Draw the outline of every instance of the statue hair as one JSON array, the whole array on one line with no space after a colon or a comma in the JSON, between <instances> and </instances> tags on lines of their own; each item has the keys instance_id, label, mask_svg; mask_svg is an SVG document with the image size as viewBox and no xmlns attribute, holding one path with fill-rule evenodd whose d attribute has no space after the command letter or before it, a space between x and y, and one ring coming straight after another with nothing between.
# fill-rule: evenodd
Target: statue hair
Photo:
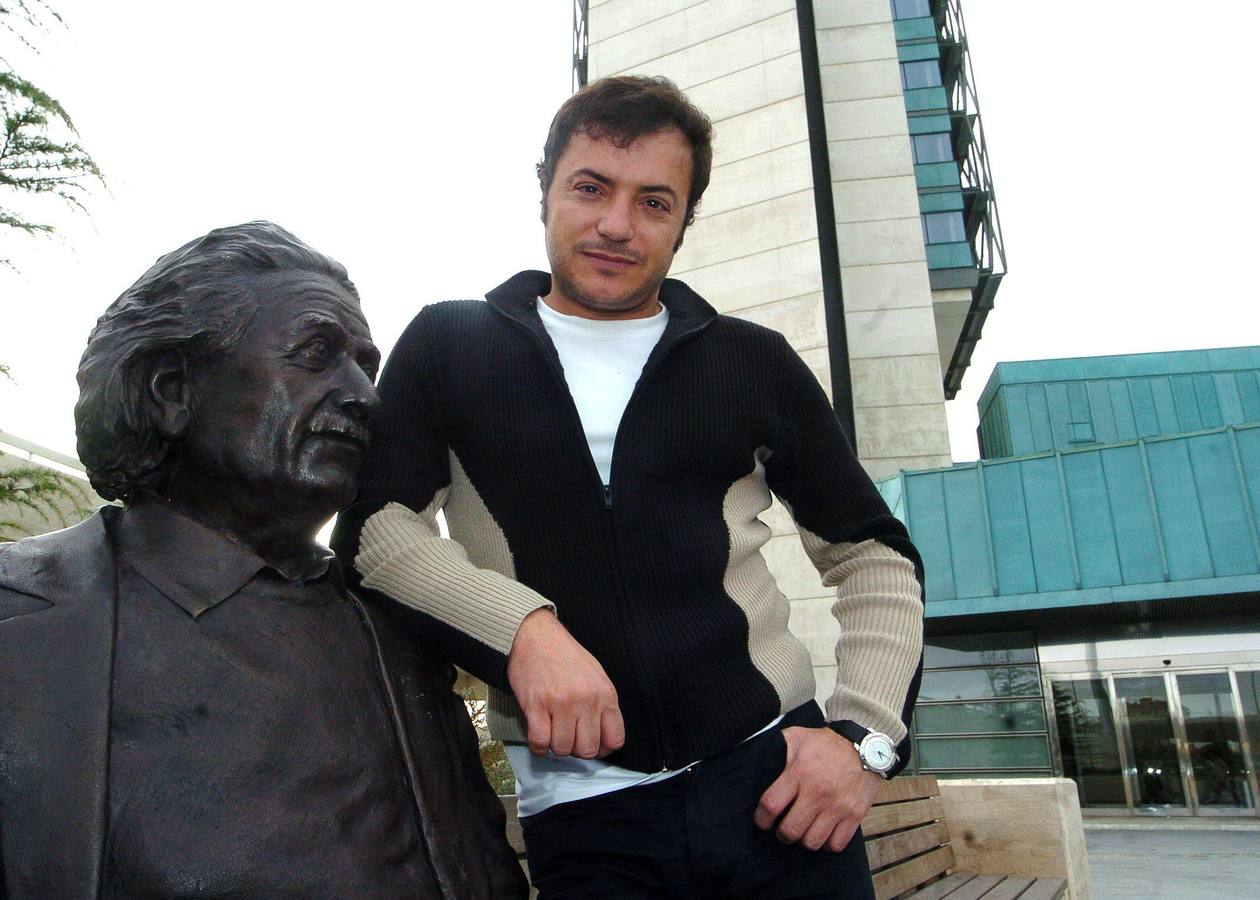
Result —
<instances>
[{"instance_id":1,"label":"statue hair","mask_svg":"<svg viewBox=\"0 0 1260 900\"><path fill-rule=\"evenodd\" d=\"M157 431L149 383L154 363L163 354L177 353L190 369L212 359L238 341L256 314L260 300L257 289L259 275L282 270L313 272L330 276L358 300L358 294L343 265L315 251L280 226L261 221L214 230L161 257L146 273L112 303L92 329L77 372L80 395L74 411L78 453L95 491L105 499L129 501L141 488L159 489L174 455L172 442Z\"/></svg>"}]
</instances>

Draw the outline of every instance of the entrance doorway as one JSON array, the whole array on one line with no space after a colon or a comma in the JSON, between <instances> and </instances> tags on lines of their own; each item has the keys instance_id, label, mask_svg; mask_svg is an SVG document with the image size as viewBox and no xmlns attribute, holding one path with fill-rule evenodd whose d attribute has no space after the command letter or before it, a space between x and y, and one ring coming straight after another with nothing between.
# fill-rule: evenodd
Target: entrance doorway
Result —
<instances>
[{"instance_id":1,"label":"entrance doorway","mask_svg":"<svg viewBox=\"0 0 1260 900\"><path fill-rule=\"evenodd\" d=\"M1219 670L1202 672L1112 673L1050 677L1047 695L1052 701L1057 761L1064 775L1077 783L1083 810L1103 814L1174 815L1257 815L1256 761L1260 750L1260 670Z\"/></svg>"}]
</instances>

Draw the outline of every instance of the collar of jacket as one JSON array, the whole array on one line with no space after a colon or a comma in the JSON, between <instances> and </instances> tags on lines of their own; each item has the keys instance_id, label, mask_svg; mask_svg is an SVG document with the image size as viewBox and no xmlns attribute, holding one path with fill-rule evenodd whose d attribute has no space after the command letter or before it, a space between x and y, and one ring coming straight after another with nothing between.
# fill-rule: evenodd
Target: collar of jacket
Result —
<instances>
[{"instance_id":1,"label":"collar of jacket","mask_svg":"<svg viewBox=\"0 0 1260 900\"><path fill-rule=\"evenodd\" d=\"M515 275L488 293L485 298L497 310L510 318L520 321L537 318L536 305L540 298L551 291L551 277L549 273L528 269ZM708 322L717 316L716 310L682 281L666 278L660 287L659 301L669 310L670 329L677 323L679 331L689 331Z\"/></svg>"},{"instance_id":2,"label":"collar of jacket","mask_svg":"<svg viewBox=\"0 0 1260 900\"><path fill-rule=\"evenodd\" d=\"M552 289L550 273L528 269L519 273L488 293L486 299L492 308L530 333L542 348L553 370L563 379L563 370L553 344L537 311L537 302ZM702 331L718 317L716 310L682 281L666 278L660 287L659 300L669 310L669 319L665 331L645 363L640 383L652 372L664 356L681 340Z\"/></svg>"}]
</instances>

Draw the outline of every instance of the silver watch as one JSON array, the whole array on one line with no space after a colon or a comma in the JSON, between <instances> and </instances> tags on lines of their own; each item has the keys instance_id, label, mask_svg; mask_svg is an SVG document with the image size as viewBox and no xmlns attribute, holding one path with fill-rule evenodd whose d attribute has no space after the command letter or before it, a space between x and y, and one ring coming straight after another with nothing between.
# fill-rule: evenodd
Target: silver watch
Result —
<instances>
[{"instance_id":1,"label":"silver watch","mask_svg":"<svg viewBox=\"0 0 1260 900\"><path fill-rule=\"evenodd\" d=\"M869 731L861 742L854 744L864 769L875 773L887 779L889 771L897 764L896 746L887 735L874 731Z\"/></svg>"}]
</instances>

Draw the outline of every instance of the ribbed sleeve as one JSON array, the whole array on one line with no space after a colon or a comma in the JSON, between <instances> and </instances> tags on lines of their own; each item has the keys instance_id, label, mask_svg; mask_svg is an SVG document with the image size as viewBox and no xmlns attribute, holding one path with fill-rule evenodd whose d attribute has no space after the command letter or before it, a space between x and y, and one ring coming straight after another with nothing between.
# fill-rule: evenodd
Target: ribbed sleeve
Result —
<instances>
[{"instance_id":1,"label":"ribbed sleeve","mask_svg":"<svg viewBox=\"0 0 1260 900\"><path fill-rule=\"evenodd\" d=\"M446 496L443 491L429 508L418 514L399 504L388 504L365 521L354 566L362 575L362 584L418 609L506 657L522 619L535 609L553 606L540 595L504 574L472 565L462 544L439 536L434 513Z\"/></svg>"}]
</instances>

